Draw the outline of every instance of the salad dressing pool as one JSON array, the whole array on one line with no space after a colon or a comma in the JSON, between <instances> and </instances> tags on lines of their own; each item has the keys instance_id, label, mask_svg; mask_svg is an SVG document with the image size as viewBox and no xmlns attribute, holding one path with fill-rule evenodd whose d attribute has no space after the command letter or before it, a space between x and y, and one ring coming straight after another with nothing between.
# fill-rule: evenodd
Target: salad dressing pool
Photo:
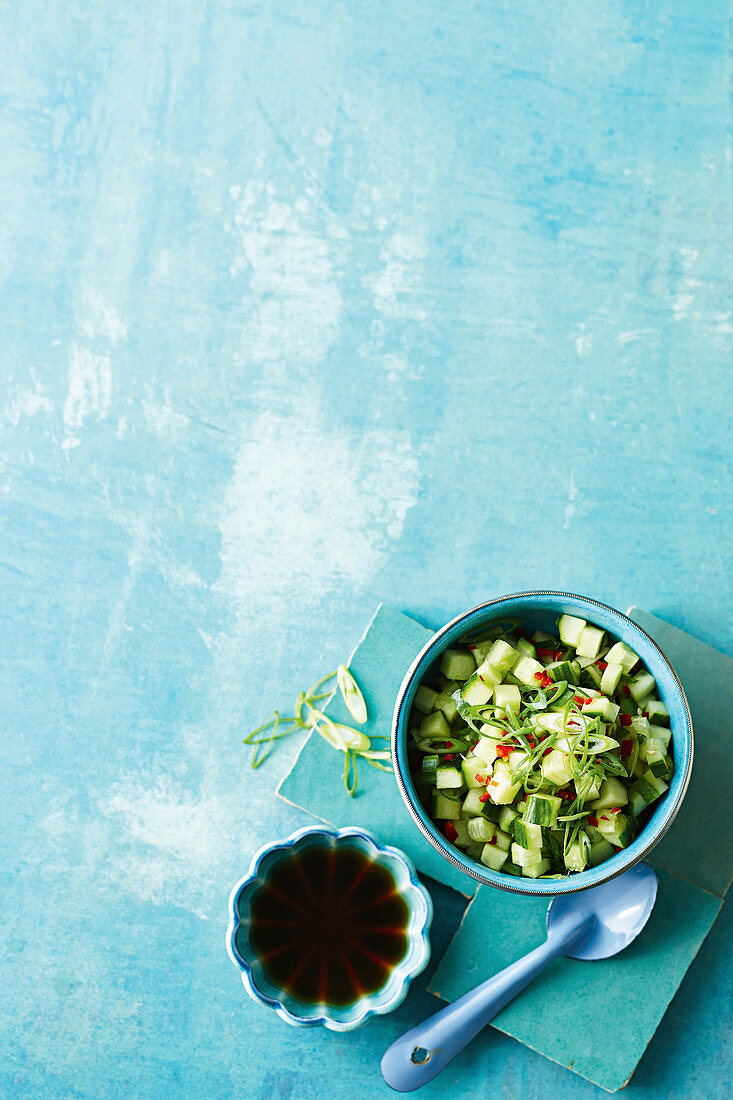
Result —
<instances>
[{"instance_id":1,"label":"salad dressing pool","mask_svg":"<svg viewBox=\"0 0 733 1100\"><path fill-rule=\"evenodd\" d=\"M248 937L270 982L302 1002L344 1006L380 989L388 980L392 969L404 958L408 949L409 910L389 870L360 851L323 845L305 849L279 862L252 899Z\"/></svg>"}]
</instances>

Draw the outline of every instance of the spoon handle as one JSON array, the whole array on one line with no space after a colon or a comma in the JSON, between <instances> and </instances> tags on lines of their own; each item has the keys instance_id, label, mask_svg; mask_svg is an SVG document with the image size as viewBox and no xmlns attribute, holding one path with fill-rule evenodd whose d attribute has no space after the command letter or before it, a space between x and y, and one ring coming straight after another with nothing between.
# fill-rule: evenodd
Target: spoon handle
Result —
<instances>
[{"instance_id":1,"label":"spoon handle","mask_svg":"<svg viewBox=\"0 0 733 1100\"><path fill-rule=\"evenodd\" d=\"M565 921L557 934L552 933L544 943L500 972L403 1035L390 1046L383 1056L381 1070L385 1082L396 1091L406 1092L419 1088L439 1074L443 1069L497 1013L541 971L547 963L585 937L593 923L593 918L578 914L576 919Z\"/></svg>"}]
</instances>

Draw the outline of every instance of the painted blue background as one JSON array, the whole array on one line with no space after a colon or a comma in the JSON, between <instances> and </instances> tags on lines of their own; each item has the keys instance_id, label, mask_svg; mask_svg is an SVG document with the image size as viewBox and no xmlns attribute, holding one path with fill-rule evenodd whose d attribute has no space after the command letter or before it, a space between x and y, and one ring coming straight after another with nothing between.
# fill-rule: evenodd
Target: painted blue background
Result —
<instances>
[{"instance_id":1,"label":"painted blue background","mask_svg":"<svg viewBox=\"0 0 733 1100\"><path fill-rule=\"evenodd\" d=\"M427 1005L419 993L397 1015L350 1037L295 1032L247 999L223 948L227 893L260 843L303 824L305 816L271 798L294 744L253 775L238 741L275 699L283 703L348 652L380 599L433 624L486 596L529 587L573 588L624 608L633 601L722 649L731 651L726 450L730 429L730 154L724 0L512 2L341 0L36 3L2 6L3 65L0 69L0 370L0 680L2 687L0 838L0 1095L16 1098L387 1096L377 1074L378 1051ZM730 1070L725 1060L727 907L634 1076L630 1097L728 1096ZM425 1095L585 1098L603 1093L509 1040L493 1033L494 1073L472 1052Z\"/></svg>"}]
</instances>

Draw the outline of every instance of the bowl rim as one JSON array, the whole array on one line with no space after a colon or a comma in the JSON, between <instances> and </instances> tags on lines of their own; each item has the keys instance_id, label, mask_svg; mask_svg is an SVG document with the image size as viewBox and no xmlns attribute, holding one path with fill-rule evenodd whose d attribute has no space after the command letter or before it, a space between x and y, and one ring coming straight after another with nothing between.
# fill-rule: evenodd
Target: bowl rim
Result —
<instances>
[{"instance_id":1,"label":"bowl rim","mask_svg":"<svg viewBox=\"0 0 733 1100\"><path fill-rule=\"evenodd\" d=\"M694 733L689 703L675 669L657 642L640 626L627 615L613 607L591 597L559 590L533 590L507 594L482 602L455 616L437 631L423 646L410 665L399 688L393 713L391 742L395 776L401 796L413 820L429 843L453 866L482 884L516 894L547 897L578 892L599 886L626 871L645 858L667 832L678 813L689 785L694 755ZM467 857L462 860L451 852L433 824L429 827L410 796L403 776L402 753L399 736L403 725L404 703L417 671L426 657L440 642L442 638L462 622L482 610L520 599L540 599L544 597L565 599L597 607L616 616L645 638L668 670L679 693L689 734L689 743L683 781L666 816L645 846L631 858L624 858L624 852L618 853L605 862L610 866L607 873L585 883L581 881L586 872L560 879L522 879L492 871L488 868L474 870Z\"/></svg>"},{"instance_id":2,"label":"bowl rim","mask_svg":"<svg viewBox=\"0 0 733 1100\"><path fill-rule=\"evenodd\" d=\"M231 890L228 903L229 919L226 935L226 946L230 959L240 971L243 984L252 999L275 1010L278 1015L289 1024L303 1027L324 1026L330 1030L345 1032L359 1028L371 1017L393 1011L405 998L412 982L427 966L431 955L430 932L433 916L433 903L429 892L419 879L414 864L401 849L380 842L370 831L359 826L336 827L324 824L302 827L284 839L266 843L252 857L248 871ZM311 836L331 837L338 843L353 836L365 842L377 853L376 858L385 856L402 865L407 874L409 887L402 893L412 915L417 911L420 924L409 934L411 943L416 949L414 960L407 966L407 956L393 968L399 975L399 983L392 996L382 1002L378 1000L379 991L364 997L362 1010L351 1019L340 1019L330 1005L322 1005L323 1011L313 1016L299 1015L287 1008L279 998L270 996L259 988L249 962L236 947L236 935L242 919L239 909L239 899L259 878L263 862L272 852L288 852Z\"/></svg>"}]
</instances>

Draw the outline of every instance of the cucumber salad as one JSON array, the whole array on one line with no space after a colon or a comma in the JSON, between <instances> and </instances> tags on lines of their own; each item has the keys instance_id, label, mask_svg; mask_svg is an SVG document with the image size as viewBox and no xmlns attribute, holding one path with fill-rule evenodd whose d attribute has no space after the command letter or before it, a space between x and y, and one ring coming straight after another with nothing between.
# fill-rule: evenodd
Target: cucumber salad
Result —
<instances>
[{"instance_id":1,"label":"cucumber salad","mask_svg":"<svg viewBox=\"0 0 733 1100\"><path fill-rule=\"evenodd\" d=\"M567 876L603 862L630 844L644 824L646 810L666 792L673 772L668 711L657 695L655 680L628 646L609 637L602 629L575 616L560 616L557 636L538 630L530 637L517 623L496 623L443 652L436 679L417 688L411 714L410 757L412 774L426 810L452 844L494 871L532 878Z\"/></svg>"}]
</instances>

